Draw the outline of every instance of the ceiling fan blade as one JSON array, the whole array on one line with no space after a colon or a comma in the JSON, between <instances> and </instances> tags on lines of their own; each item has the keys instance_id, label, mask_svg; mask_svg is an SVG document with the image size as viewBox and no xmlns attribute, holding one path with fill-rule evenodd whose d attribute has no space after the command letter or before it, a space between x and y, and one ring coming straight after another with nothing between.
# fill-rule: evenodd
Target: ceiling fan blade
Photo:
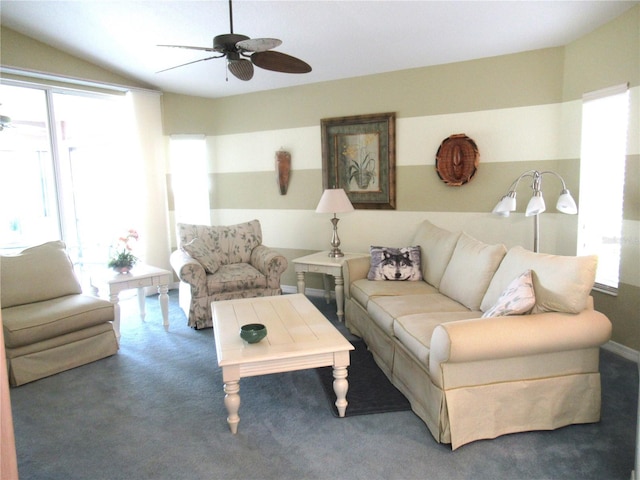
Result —
<instances>
[{"instance_id":1,"label":"ceiling fan blade","mask_svg":"<svg viewBox=\"0 0 640 480\"><path fill-rule=\"evenodd\" d=\"M263 52L257 52L251 55L251 60L253 64L261 68L273 71L287 73L309 73L313 68L305 62L295 57L276 51L265 51Z\"/></svg>"},{"instance_id":2,"label":"ceiling fan blade","mask_svg":"<svg viewBox=\"0 0 640 480\"><path fill-rule=\"evenodd\" d=\"M156 72L157 73L159 73L174 69L188 65L212 59L219 58L223 57L225 55L217 55L219 56L214 56L196 60L194 61L189 62L164 69Z\"/></svg>"},{"instance_id":3,"label":"ceiling fan blade","mask_svg":"<svg viewBox=\"0 0 640 480\"><path fill-rule=\"evenodd\" d=\"M178 48L189 49L207 51L212 51L210 52L217 51L213 48L209 47L186 46L180 45L158 45L156 46L163 47Z\"/></svg>"},{"instance_id":4,"label":"ceiling fan blade","mask_svg":"<svg viewBox=\"0 0 640 480\"><path fill-rule=\"evenodd\" d=\"M273 38L257 38L253 39L249 39L237 42L235 46L237 49L252 52L261 52L269 50L277 47L282 44L281 40Z\"/></svg>"},{"instance_id":5,"label":"ceiling fan blade","mask_svg":"<svg viewBox=\"0 0 640 480\"><path fill-rule=\"evenodd\" d=\"M253 64L249 60L243 59L228 59L228 68L231 73L239 79L244 81L248 81L253 77L254 71Z\"/></svg>"}]
</instances>

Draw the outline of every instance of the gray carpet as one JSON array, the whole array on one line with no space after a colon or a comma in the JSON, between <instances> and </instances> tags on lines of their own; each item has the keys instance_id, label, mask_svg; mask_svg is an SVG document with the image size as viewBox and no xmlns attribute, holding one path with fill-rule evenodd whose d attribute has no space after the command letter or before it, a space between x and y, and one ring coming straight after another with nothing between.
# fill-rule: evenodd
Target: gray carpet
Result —
<instances>
[{"instance_id":1,"label":"gray carpet","mask_svg":"<svg viewBox=\"0 0 640 480\"><path fill-rule=\"evenodd\" d=\"M163 328L156 297L147 297L147 321L139 320L135 298L122 302L122 338L120 351L116 356L11 390L20 479L128 479L425 479L429 480L482 479L629 479L634 460L638 381L635 364L603 350L602 356L603 408L601 423L566 427L552 432L534 432L509 435L493 440L475 442L452 452L448 445L437 445L421 420L410 411L336 418L332 415L316 372L311 370L242 379L239 434L229 434L224 406L221 373L216 362L212 330L195 331L188 328L173 291L170 304L171 327L168 333ZM327 307L321 298L314 302L335 320L335 303Z\"/></svg>"}]
</instances>

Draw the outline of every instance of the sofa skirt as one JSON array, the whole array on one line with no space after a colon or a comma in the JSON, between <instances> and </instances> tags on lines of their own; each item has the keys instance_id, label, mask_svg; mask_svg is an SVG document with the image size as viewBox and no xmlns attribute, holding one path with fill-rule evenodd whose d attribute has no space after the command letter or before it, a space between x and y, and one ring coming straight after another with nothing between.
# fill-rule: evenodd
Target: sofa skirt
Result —
<instances>
[{"instance_id":1,"label":"sofa skirt","mask_svg":"<svg viewBox=\"0 0 640 480\"><path fill-rule=\"evenodd\" d=\"M511 372L509 381L496 381L490 373L486 384L467 384L457 383L456 375L451 375L451 386L448 382L446 363L442 372L444 388L440 388L433 383L426 367L395 338L390 337L369 318L365 310L355 301L347 298L345 308L345 321L348 329L363 339L371 351L376 362L388 378L409 400L413 411L427 426L435 440L440 443L450 443L453 450L473 441L492 438L511 433L540 430L551 430L572 424L591 423L600 421L601 391L600 375L597 371L599 348L543 355L538 358L529 358L532 364L549 362L546 370L550 376L528 379L523 370L519 374L525 378L517 378L520 362L527 360L523 356L518 362L508 358L493 361L490 367L498 372ZM455 364L455 369L465 369L465 364ZM470 371L477 366L468 365Z\"/></svg>"},{"instance_id":2,"label":"sofa skirt","mask_svg":"<svg viewBox=\"0 0 640 480\"><path fill-rule=\"evenodd\" d=\"M12 349L6 348L7 366L10 385L15 387L83 365L115 354L118 350L118 344L111 321L85 329L23 347Z\"/></svg>"}]
</instances>

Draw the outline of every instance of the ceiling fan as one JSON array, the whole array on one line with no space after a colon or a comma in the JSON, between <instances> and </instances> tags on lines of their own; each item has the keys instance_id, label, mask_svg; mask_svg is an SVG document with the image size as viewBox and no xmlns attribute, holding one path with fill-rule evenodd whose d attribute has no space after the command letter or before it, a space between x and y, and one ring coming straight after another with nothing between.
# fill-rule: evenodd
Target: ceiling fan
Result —
<instances>
[{"instance_id":1,"label":"ceiling fan","mask_svg":"<svg viewBox=\"0 0 640 480\"><path fill-rule=\"evenodd\" d=\"M191 64L216 58L227 57L227 69L240 80L247 81L253 77L254 71L253 65L268 70L285 73L307 73L312 70L311 66L297 58L283 53L271 50L281 44L281 40L273 38L258 38L252 39L247 36L233 33L232 0L229 1L230 33L215 36L213 40L213 47L205 47L174 45L159 45L157 46L199 50L216 53L216 55L175 66L156 72L159 73Z\"/></svg>"}]
</instances>

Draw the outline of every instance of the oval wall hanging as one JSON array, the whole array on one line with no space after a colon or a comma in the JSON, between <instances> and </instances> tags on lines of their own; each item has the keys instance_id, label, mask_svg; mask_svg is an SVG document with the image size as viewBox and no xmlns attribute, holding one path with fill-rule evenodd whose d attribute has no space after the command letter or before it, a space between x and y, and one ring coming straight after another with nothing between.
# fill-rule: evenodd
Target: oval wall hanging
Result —
<instances>
[{"instance_id":1,"label":"oval wall hanging","mask_svg":"<svg viewBox=\"0 0 640 480\"><path fill-rule=\"evenodd\" d=\"M470 138L464 134L454 134L443 140L436 154L436 170L439 176L447 185L454 186L460 186L470 181L476 172L479 162L479 152L476 143Z\"/></svg>"}]
</instances>

